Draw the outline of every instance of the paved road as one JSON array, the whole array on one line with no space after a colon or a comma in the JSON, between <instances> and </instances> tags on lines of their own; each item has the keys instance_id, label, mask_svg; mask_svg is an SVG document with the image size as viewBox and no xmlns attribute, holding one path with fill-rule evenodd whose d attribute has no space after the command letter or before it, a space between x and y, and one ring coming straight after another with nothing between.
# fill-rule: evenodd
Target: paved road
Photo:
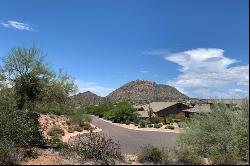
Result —
<instances>
[{"instance_id":1,"label":"paved road","mask_svg":"<svg viewBox=\"0 0 250 166\"><path fill-rule=\"evenodd\" d=\"M118 126L112 124L104 121L96 117L92 116L92 123L99 128L101 128L103 133L107 135L111 136L117 141L120 143L122 151L125 153L133 153L137 151L140 147L144 145L151 144L158 146L173 146L175 143L176 138L177 134L175 133L148 131L141 131L128 129Z\"/></svg>"}]
</instances>

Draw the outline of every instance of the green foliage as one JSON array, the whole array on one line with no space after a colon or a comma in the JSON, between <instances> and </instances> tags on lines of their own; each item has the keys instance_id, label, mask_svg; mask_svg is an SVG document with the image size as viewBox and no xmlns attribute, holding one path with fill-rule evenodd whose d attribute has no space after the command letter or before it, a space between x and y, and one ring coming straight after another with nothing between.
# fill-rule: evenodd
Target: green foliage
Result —
<instances>
[{"instance_id":1,"label":"green foliage","mask_svg":"<svg viewBox=\"0 0 250 166\"><path fill-rule=\"evenodd\" d=\"M185 127L185 133L181 135L179 140L179 144L195 152L198 156L207 157L211 159L214 164L225 164L240 163L248 160L249 146L249 108L248 103L244 106L241 111L233 111L232 108L228 107L224 104L220 103L215 103L212 108L212 111L208 114L193 115L190 120Z\"/></svg>"},{"instance_id":2,"label":"green foliage","mask_svg":"<svg viewBox=\"0 0 250 166\"><path fill-rule=\"evenodd\" d=\"M139 122L139 128L145 128L146 126L146 122L142 120L142 121Z\"/></svg>"},{"instance_id":3,"label":"green foliage","mask_svg":"<svg viewBox=\"0 0 250 166\"><path fill-rule=\"evenodd\" d=\"M14 145L8 142L2 140L1 142L0 140L0 165L15 165L19 164L19 160L16 155L17 153L18 152L14 149Z\"/></svg>"},{"instance_id":4,"label":"green foliage","mask_svg":"<svg viewBox=\"0 0 250 166\"><path fill-rule=\"evenodd\" d=\"M43 144L44 142L41 131L38 119L39 117L38 113L20 111L12 110L0 110L0 137L0 141L3 140L7 140L14 143L14 144L21 145L26 145Z\"/></svg>"},{"instance_id":5,"label":"green foliage","mask_svg":"<svg viewBox=\"0 0 250 166\"><path fill-rule=\"evenodd\" d=\"M162 126L162 124L154 124L154 128L161 128Z\"/></svg>"},{"instance_id":6,"label":"green foliage","mask_svg":"<svg viewBox=\"0 0 250 166\"><path fill-rule=\"evenodd\" d=\"M182 115L177 115L174 114L170 115L170 116L166 118L166 124L177 122L184 122L186 119L186 117Z\"/></svg>"},{"instance_id":7,"label":"green foliage","mask_svg":"<svg viewBox=\"0 0 250 166\"><path fill-rule=\"evenodd\" d=\"M73 114L67 115L67 116L69 120L69 121L68 123L73 125L77 125L81 127L83 127L85 123L90 123L91 121L91 117L89 115L80 113L81 112L78 112Z\"/></svg>"},{"instance_id":8,"label":"green foliage","mask_svg":"<svg viewBox=\"0 0 250 166\"><path fill-rule=\"evenodd\" d=\"M151 123L156 124L160 123L161 121L159 117L152 117L150 121Z\"/></svg>"},{"instance_id":9,"label":"green foliage","mask_svg":"<svg viewBox=\"0 0 250 166\"><path fill-rule=\"evenodd\" d=\"M114 107L103 114L108 117L109 117L114 120L115 119L116 121L125 122L127 120L132 121L137 118L137 116L135 112L133 110L132 105L128 102L121 102L117 104L113 106Z\"/></svg>"},{"instance_id":10,"label":"green foliage","mask_svg":"<svg viewBox=\"0 0 250 166\"><path fill-rule=\"evenodd\" d=\"M115 104L109 103L111 102L105 102L107 103L102 103L98 106L88 106L83 109L84 108L80 109L89 114L93 114L100 117L104 117L106 119L110 120L115 123L126 123L131 122L137 119L138 114L133 110L131 103L127 102L122 102Z\"/></svg>"},{"instance_id":11,"label":"green foliage","mask_svg":"<svg viewBox=\"0 0 250 166\"><path fill-rule=\"evenodd\" d=\"M127 125L131 124L131 121L130 120L126 120L125 123Z\"/></svg>"},{"instance_id":12,"label":"green foliage","mask_svg":"<svg viewBox=\"0 0 250 166\"><path fill-rule=\"evenodd\" d=\"M76 87L72 79L68 75L64 73L60 70L58 75L57 73L51 71L44 61L44 53L36 47L26 48L18 47L11 49L10 53L4 58L3 64L0 71L0 82L4 82L12 85L13 95L15 104L13 105L17 108L14 109L25 110L27 109L32 111L40 109L37 108L44 108L40 105L46 105L49 103L54 102L62 104L66 101L69 94L75 92ZM1 90L2 89L6 89L9 85L2 86Z\"/></svg>"}]
</instances>

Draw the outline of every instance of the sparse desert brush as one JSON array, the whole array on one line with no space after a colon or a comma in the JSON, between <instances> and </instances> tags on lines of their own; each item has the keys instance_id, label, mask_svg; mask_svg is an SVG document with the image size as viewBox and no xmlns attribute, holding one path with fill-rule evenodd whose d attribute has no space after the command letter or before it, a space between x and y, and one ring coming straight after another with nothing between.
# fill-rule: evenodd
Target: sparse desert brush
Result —
<instances>
[{"instance_id":1,"label":"sparse desert brush","mask_svg":"<svg viewBox=\"0 0 250 166\"><path fill-rule=\"evenodd\" d=\"M112 139L112 138L102 134L90 132L90 134L83 135L79 135L76 137L71 141L69 141L70 143L68 148L71 150L67 151L71 153L74 152L81 158L81 161L91 160L101 164L114 164L118 160L123 160L123 157L121 152L120 145Z\"/></svg>"}]
</instances>

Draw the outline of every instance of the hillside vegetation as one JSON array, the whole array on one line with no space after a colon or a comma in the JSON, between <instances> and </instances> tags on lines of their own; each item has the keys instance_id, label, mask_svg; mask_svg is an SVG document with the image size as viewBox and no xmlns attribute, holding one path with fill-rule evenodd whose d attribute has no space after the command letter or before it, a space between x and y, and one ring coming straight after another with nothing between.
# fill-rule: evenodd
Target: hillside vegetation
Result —
<instances>
[{"instance_id":1,"label":"hillside vegetation","mask_svg":"<svg viewBox=\"0 0 250 166\"><path fill-rule=\"evenodd\" d=\"M175 88L168 85L158 84L154 82L141 80L135 80L137 81L132 81L124 85L112 92L106 98L110 101L129 101L138 103L145 102L160 101L164 101L172 99L184 99L189 97L185 95L180 92Z\"/></svg>"}]
</instances>

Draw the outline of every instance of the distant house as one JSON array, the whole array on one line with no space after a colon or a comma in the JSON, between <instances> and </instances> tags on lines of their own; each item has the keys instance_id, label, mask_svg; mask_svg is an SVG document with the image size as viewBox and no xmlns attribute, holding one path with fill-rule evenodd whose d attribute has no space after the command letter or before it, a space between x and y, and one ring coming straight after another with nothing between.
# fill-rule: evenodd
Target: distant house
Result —
<instances>
[{"instance_id":1,"label":"distant house","mask_svg":"<svg viewBox=\"0 0 250 166\"><path fill-rule=\"evenodd\" d=\"M211 107L210 109L211 104L197 104L193 107L191 107L188 109L182 111L186 112L186 117L188 117L193 114L196 113L207 113L211 111Z\"/></svg>"},{"instance_id":2,"label":"distant house","mask_svg":"<svg viewBox=\"0 0 250 166\"><path fill-rule=\"evenodd\" d=\"M149 109L151 108L153 112L153 116L152 117L156 116L159 117L167 117L171 115L182 115L186 117L189 117L191 114L198 113L210 112L210 104L198 104L193 106L193 107L182 103L180 102L151 102L150 104L140 105L135 105L134 107L137 111L139 115L140 118L145 119L149 118Z\"/></svg>"},{"instance_id":3,"label":"distant house","mask_svg":"<svg viewBox=\"0 0 250 166\"><path fill-rule=\"evenodd\" d=\"M166 117L172 114L176 114L180 115L187 116L187 113L184 111L182 111L190 108L188 105L178 102L152 102L152 103L144 105L138 105L133 107L138 111L139 115L139 117L144 118L144 119L149 117L148 112L150 108L151 108L153 112L153 116L162 117Z\"/></svg>"}]
</instances>

